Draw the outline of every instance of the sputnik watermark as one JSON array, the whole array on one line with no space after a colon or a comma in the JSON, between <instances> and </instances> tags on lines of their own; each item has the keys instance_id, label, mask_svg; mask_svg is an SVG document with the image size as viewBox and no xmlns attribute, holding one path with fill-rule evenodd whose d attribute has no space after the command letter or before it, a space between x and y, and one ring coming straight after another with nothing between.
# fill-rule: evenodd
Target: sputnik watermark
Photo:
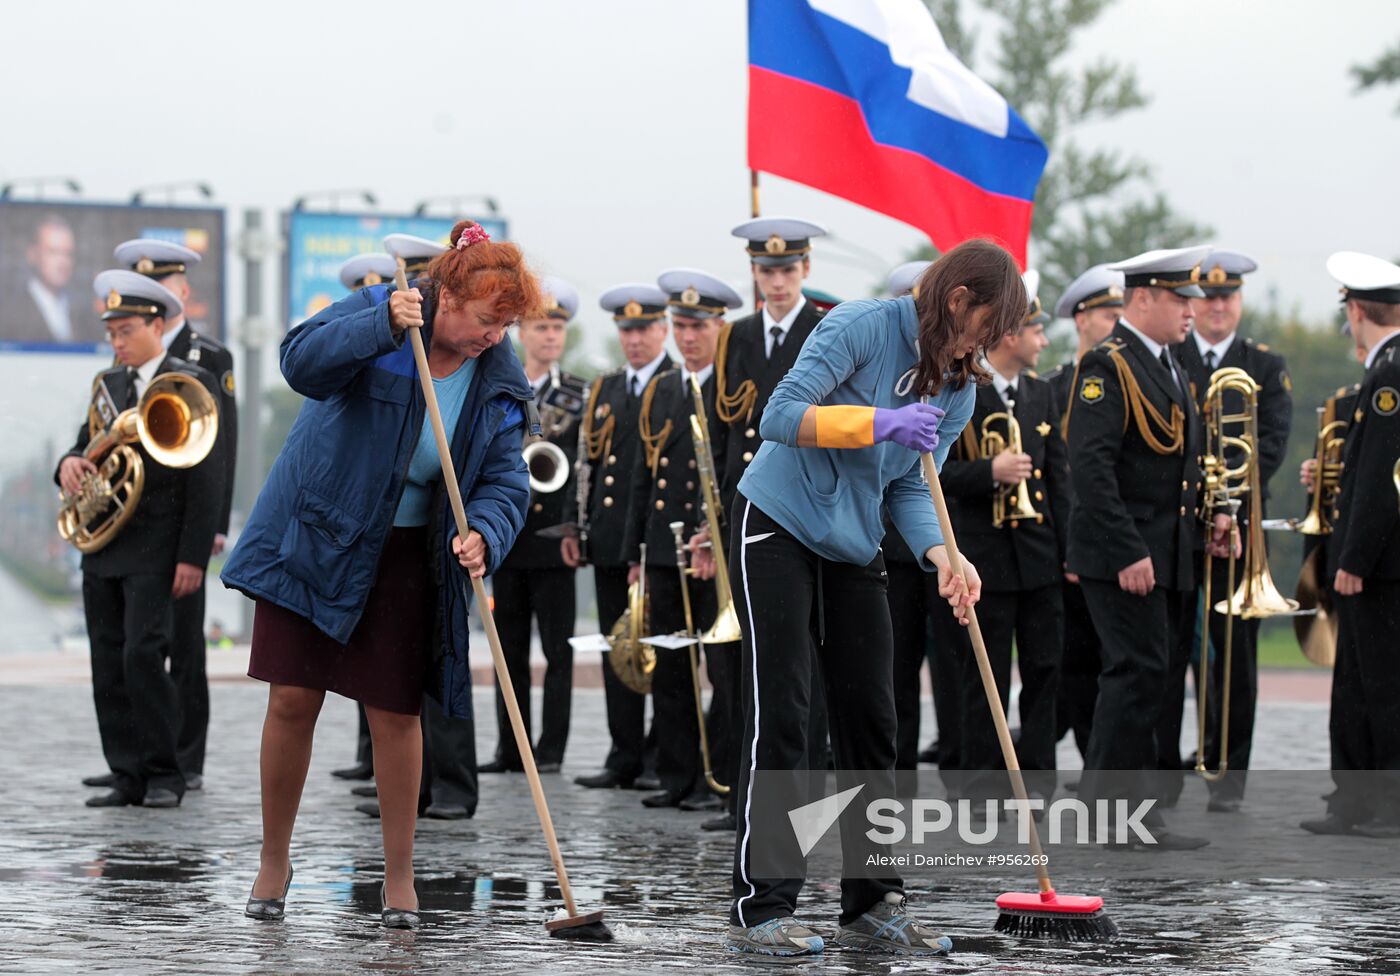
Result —
<instances>
[{"instance_id":1,"label":"sputnik watermark","mask_svg":"<svg viewBox=\"0 0 1400 976\"><path fill-rule=\"evenodd\" d=\"M1156 799L1141 800L1132 809L1128 800L1097 799L1092 806L1076 798L1061 798L1048 803L1038 797L1025 801L988 799L979 804L967 798L953 802L931 798L901 799L884 797L871 800L865 807L865 819L871 825L864 836L875 845L919 844L953 829L965 844L990 845L998 839L1001 809L1015 816L1017 843L1028 844L1032 818L1043 810L1048 829L1047 840L1053 846L1066 842L1066 825L1070 828L1069 842L1080 844L1126 844L1133 840L1148 846L1158 843L1143 820L1156 804ZM863 788L863 784L788 811L788 818L803 856L808 855Z\"/></svg>"}]
</instances>

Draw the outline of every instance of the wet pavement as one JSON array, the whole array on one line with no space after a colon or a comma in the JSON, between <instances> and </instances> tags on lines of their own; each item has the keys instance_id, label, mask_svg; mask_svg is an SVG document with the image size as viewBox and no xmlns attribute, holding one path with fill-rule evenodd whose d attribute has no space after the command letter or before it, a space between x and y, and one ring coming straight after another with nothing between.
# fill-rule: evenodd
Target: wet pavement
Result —
<instances>
[{"instance_id":1,"label":"wet pavement","mask_svg":"<svg viewBox=\"0 0 1400 976\"><path fill-rule=\"evenodd\" d=\"M1287 863L1259 864L1255 880L1110 880L1079 875L1060 879L1061 890L1102 894L1124 937L1108 946L1018 942L992 933L997 892L1034 887L1026 874L992 873L910 884L911 908L955 938L955 954L947 960L894 960L834 950L812 961L782 962L732 956L722 946L733 835L698 831L703 815L645 810L634 791L585 791L571 785L571 775L592 769L604 752L602 693L584 689L576 695L574 732L564 775L545 779L579 906L604 909L618 941L601 946L547 938L541 922L560 905L523 776L483 776L483 796L475 820L421 823L417 851L418 889L428 925L417 933L387 932L378 925L378 888L382 870L377 823L355 812L345 784L327 773L351 759L355 713L344 700L330 699L323 715L293 851L296 874L284 924L255 923L240 914L256 865L258 838L257 747L265 690L256 684L216 684L206 788L175 811L85 809L79 777L102 769L89 692L78 685L0 688L0 947L0 973L186 973L495 972L715 972L896 973L917 970L1046 973L1400 973L1400 882L1290 879ZM1261 715L1257 767L1325 768L1326 706L1293 704L1266 707ZM826 934L834 930L840 891L833 881L808 885L800 914ZM1346 839L1381 858L1400 863L1400 843ZM483 755L494 746L494 724L478 733Z\"/></svg>"}]
</instances>

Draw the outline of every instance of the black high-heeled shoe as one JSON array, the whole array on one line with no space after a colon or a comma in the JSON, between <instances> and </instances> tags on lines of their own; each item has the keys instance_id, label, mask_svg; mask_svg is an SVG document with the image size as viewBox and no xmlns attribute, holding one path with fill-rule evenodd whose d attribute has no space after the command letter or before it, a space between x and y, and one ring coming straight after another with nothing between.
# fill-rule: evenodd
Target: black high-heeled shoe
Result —
<instances>
[{"instance_id":1,"label":"black high-heeled shoe","mask_svg":"<svg viewBox=\"0 0 1400 976\"><path fill-rule=\"evenodd\" d=\"M245 908L245 915L252 918L265 921L281 921L285 915L285 903L293 875L293 869L289 863L288 873L282 896L278 898L256 898L251 895Z\"/></svg>"},{"instance_id":2,"label":"black high-heeled shoe","mask_svg":"<svg viewBox=\"0 0 1400 976\"><path fill-rule=\"evenodd\" d=\"M393 908L387 905L384 883L381 883L381 912L382 922L385 928L413 930L419 928L421 924L421 916L418 910L412 910Z\"/></svg>"}]
</instances>

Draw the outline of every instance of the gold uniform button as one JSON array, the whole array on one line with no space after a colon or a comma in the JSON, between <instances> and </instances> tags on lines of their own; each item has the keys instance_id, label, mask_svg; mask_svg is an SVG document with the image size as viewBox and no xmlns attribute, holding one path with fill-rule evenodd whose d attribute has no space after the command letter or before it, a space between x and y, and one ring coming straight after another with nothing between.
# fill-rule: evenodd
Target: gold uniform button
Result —
<instances>
[{"instance_id":1,"label":"gold uniform button","mask_svg":"<svg viewBox=\"0 0 1400 976\"><path fill-rule=\"evenodd\" d=\"M609 508L613 506L614 501L612 497L608 496L603 499L603 507Z\"/></svg>"},{"instance_id":2,"label":"gold uniform button","mask_svg":"<svg viewBox=\"0 0 1400 976\"><path fill-rule=\"evenodd\" d=\"M1188 490L1189 485L1187 481L1183 481L1181 487L1183 491Z\"/></svg>"},{"instance_id":3,"label":"gold uniform button","mask_svg":"<svg viewBox=\"0 0 1400 976\"><path fill-rule=\"evenodd\" d=\"M1179 508L1179 516L1186 516L1186 508L1183 506Z\"/></svg>"},{"instance_id":4,"label":"gold uniform button","mask_svg":"<svg viewBox=\"0 0 1400 976\"><path fill-rule=\"evenodd\" d=\"M665 500L658 499L655 504L656 510L664 510L665 506Z\"/></svg>"},{"instance_id":5,"label":"gold uniform button","mask_svg":"<svg viewBox=\"0 0 1400 976\"><path fill-rule=\"evenodd\" d=\"M532 510L536 512L540 512L544 509L542 503L535 503Z\"/></svg>"},{"instance_id":6,"label":"gold uniform button","mask_svg":"<svg viewBox=\"0 0 1400 976\"><path fill-rule=\"evenodd\" d=\"M693 508L693 504L689 502L684 504L685 511L690 512Z\"/></svg>"},{"instance_id":7,"label":"gold uniform button","mask_svg":"<svg viewBox=\"0 0 1400 976\"><path fill-rule=\"evenodd\" d=\"M604 477L604 484L607 486L612 486L615 482L614 476L608 475Z\"/></svg>"},{"instance_id":8,"label":"gold uniform button","mask_svg":"<svg viewBox=\"0 0 1400 976\"><path fill-rule=\"evenodd\" d=\"M1033 477L1036 479L1042 479L1042 470L1037 468L1033 470Z\"/></svg>"},{"instance_id":9,"label":"gold uniform button","mask_svg":"<svg viewBox=\"0 0 1400 976\"><path fill-rule=\"evenodd\" d=\"M694 471L697 467L697 463L695 459L690 459L688 462L688 468Z\"/></svg>"},{"instance_id":10,"label":"gold uniform button","mask_svg":"<svg viewBox=\"0 0 1400 976\"><path fill-rule=\"evenodd\" d=\"M756 435L756 429L749 427L751 428L746 429L745 434L745 438L754 438Z\"/></svg>"},{"instance_id":11,"label":"gold uniform button","mask_svg":"<svg viewBox=\"0 0 1400 976\"><path fill-rule=\"evenodd\" d=\"M1042 501L1044 497L1042 491L1036 491L1035 496L1036 501Z\"/></svg>"},{"instance_id":12,"label":"gold uniform button","mask_svg":"<svg viewBox=\"0 0 1400 976\"><path fill-rule=\"evenodd\" d=\"M686 489L692 492L695 488L695 483L692 481L686 481Z\"/></svg>"},{"instance_id":13,"label":"gold uniform button","mask_svg":"<svg viewBox=\"0 0 1400 976\"><path fill-rule=\"evenodd\" d=\"M667 481L664 477L658 480L657 485L658 488L664 490L667 486Z\"/></svg>"},{"instance_id":14,"label":"gold uniform button","mask_svg":"<svg viewBox=\"0 0 1400 976\"><path fill-rule=\"evenodd\" d=\"M615 454L610 454L607 458L607 464L611 465L617 463L617 458Z\"/></svg>"},{"instance_id":15,"label":"gold uniform button","mask_svg":"<svg viewBox=\"0 0 1400 976\"><path fill-rule=\"evenodd\" d=\"M659 462L660 467L668 467L669 463L669 458L665 457L662 457Z\"/></svg>"},{"instance_id":16,"label":"gold uniform button","mask_svg":"<svg viewBox=\"0 0 1400 976\"><path fill-rule=\"evenodd\" d=\"M745 452L742 456L742 460L746 463L751 462L753 458L753 452Z\"/></svg>"}]
</instances>

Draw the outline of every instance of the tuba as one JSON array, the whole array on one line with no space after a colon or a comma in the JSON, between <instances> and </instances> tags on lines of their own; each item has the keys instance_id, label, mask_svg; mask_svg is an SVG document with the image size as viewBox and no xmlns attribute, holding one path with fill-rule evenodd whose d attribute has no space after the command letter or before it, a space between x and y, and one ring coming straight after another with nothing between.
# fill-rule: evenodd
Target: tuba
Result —
<instances>
[{"instance_id":1,"label":"tuba","mask_svg":"<svg viewBox=\"0 0 1400 976\"><path fill-rule=\"evenodd\" d=\"M1221 651L1223 672L1218 768L1212 772L1206 767L1206 726L1209 679L1210 628L1208 614L1201 638L1202 679L1199 683L1197 772L1210 782L1223 778L1228 768L1229 724L1234 624L1236 616L1243 620L1295 614L1299 603L1283 597L1273 582L1268 565L1262 525L1262 483L1258 462L1258 385L1243 368L1227 367L1213 372L1204 403L1205 442L1202 460L1207 541L1212 537L1214 515L1228 514L1232 523L1228 579L1233 581L1237 559L1233 547L1239 508L1248 497L1250 514L1243 554L1243 580L1228 599L1213 604L1211 595L1213 558L1207 547L1203 571L1204 605L1225 616L1224 646ZM1226 396L1236 393L1244 403L1236 413L1227 411ZM1240 462L1232 467L1227 456L1233 451L1240 455ZM1239 425L1242 429L1236 434L1227 433L1227 425Z\"/></svg>"},{"instance_id":2,"label":"tuba","mask_svg":"<svg viewBox=\"0 0 1400 976\"><path fill-rule=\"evenodd\" d=\"M1329 400L1326 407L1318 408L1319 427L1316 439L1314 485L1308 513L1292 525L1293 530L1306 535L1326 535L1332 532L1330 516L1339 489L1342 464L1341 455L1347 424L1345 420L1335 419L1335 400Z\"/></svg>"},{"instance_id":3,"label":"tuba","mask_svg":"<svg viewBox=\"0 0 1400 976\"><path fill-rule=\"evenodd\" d=\"M690 380L694 406L691 422L697 468L700 479L702 503L716 566L715 580L716 596L719 610L714 623L700 638L703 644L726 644L740 641L742 636L734 604L731 585L722 538L721 518L722 506L719 496L718 482L711 450L708 423L700 385L692 373Z\"/></svg>"},{"instance_id":4,"label":"tuba","mask_svg":"<svg viewBox=\"0 0 1400 976\"><path fill-rule=\"evenodd\" d=\"M190 468L204 460L214 446L218 431L218 404L197 378L183 373L167 372L154 377L137 405L122 412L103 430L98 406L100 377L93 384L93 403L89 411L90 441L82 455L98 469L83 476L81 488L75 494L61 493L57 525L59 534L84 554L96 553L111 543L135 514L145 485L145 461L135 446L139 442L154 463L177 469Z\"/></svg>"},{"instance_id":5,"label":"tuba","mask_svg":"<svg viewBox=\"0 0 1400 976\"><path fill-rule=\"evenodd\" d=\"M990 459L1003 452L1024 453L1020 424L1014 416L1014 401L1007 401L1007 410L987 415L981 423L980 451L982 459ZM1013 486L998 484L994 495L992 521L993 527L999 528L1006 524L1032 519L1038 523L1044 522L1044 515L1036 511L1030 497L1026 479ZM992 429L992 424L999 421L1005 421L1007 429L1006 437Z\"/></svg>"},{"instance_id":6,"label":"tuba","mask_svg":"<svg viewBox=\"0 0 1400 976\"><path fill-rule=\"evenodd\" d=\"M615 623L607 637L610 646L609 663L614 672L626 687L640 694L646 694L651 690L652 676L656 666L656 651L652 646L642 642L642 638L649 636L649 601L645 590L646 568L646 547L643 543L641 550L641 576L628 588L628 607Z\"/></svg>"}]
</instances>

